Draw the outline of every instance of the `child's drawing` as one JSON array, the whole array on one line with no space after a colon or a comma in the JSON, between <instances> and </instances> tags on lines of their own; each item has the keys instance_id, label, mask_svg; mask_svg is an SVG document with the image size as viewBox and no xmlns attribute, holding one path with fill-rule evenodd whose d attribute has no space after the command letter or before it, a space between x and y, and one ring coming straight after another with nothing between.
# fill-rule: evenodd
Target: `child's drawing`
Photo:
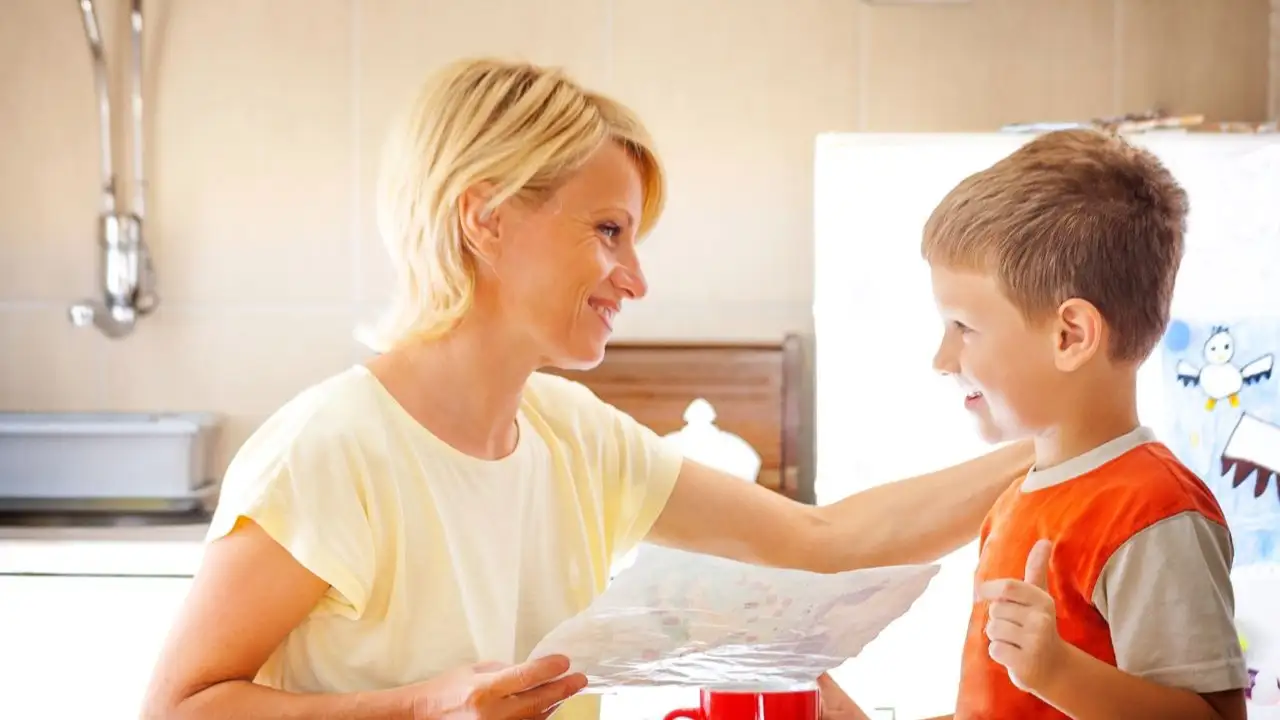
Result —
<instances>
[{"instance_id":1,"label":"child's drawing","mask_svg":"<svg viewBox=\"0 0 1280 720\"><path fill-rule=\"evenodd\" d=\"M1187 386L1199 386L1208 397L1205 409L1212 412L1220 400L1228 399L1232 408L1239 406L1239 394L1244 387L1271 378L1275 355L1269 353L1239 368L1232 362L1235 352L1235 342L1228 328L1220 326L1212 328L1210 336L1203 346L1204 365L1198 368L1183 360L1179 361L1177 367L1177 379Z\"/></svg>"},{"instance_id":2,"label":"child's drawing","mask_svg":"<svg viewBox=\"0 0 1280 720\"><path fill-rule=\"evenodd\" d=\"M1233 487L1238 488L1248 479L1253 478L1253 494L1255 498L1262 498L1274 479L1276 498L1280 499L1280 447L1280 425L1272 424L1244 412L1240 418L1222 453L1221 472L1231 477Z\"/></svg>"},{"instance_id":3,"label":"child's drawing","mask_svg":"<svg viewBox=\"0 0 1280 720\"><path fill-rule=\"evenodd\" d=\"M1280 379L1273 379L1275 353L1280 347L1280 318L1240 318L1228 324L1221 321L1201 323L1175 318L1163 339L1163 361L1167 414L1160 435L1176 455L1203 479L1221 504L1233 533L1236 567L1265 561L1280 562Z\"/></svg>"}]
</instances>

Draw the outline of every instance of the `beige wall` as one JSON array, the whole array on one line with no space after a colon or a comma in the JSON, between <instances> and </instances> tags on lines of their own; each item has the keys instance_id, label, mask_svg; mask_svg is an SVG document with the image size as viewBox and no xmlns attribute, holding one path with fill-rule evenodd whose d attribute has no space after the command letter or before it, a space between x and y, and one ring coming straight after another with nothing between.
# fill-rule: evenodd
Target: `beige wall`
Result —
<instances>
[{"instance_id":1,"label":"beige wall","mask_svg":"<svg viewBox=\"0 0 1280 720\"><path fill-rule=\"evenodd\" d=\"M977 0L966 6L873 8L853 0L554 0L148 0L147 74L149 231L156 259L163 308L131 337L114 342L65 321L66 304L96 290L97 139L89 60L74 3L64 0L0 0L0 371L0 407L18 409L216 409L232 416L229 448L276 405L304 385L361 357L349 333L381 300L387 275L371 218L377 150L391 115L430 67L464 53L505 53L565 65L581 79L634 105L650 123L670 166L672 199L668 215L644 251L653 288L651 298L628 309L619 331L629 337L766 338L811 327L811 148L818 131L989 129L1008 121L1089 116L1144 109L1153 104L1230 119L1259 119L1267 112L1267 0ZM111 55L120 55L122 22L110 23ZM111 15L124 3L102 2Z\"/></svg>"}]
</instances>

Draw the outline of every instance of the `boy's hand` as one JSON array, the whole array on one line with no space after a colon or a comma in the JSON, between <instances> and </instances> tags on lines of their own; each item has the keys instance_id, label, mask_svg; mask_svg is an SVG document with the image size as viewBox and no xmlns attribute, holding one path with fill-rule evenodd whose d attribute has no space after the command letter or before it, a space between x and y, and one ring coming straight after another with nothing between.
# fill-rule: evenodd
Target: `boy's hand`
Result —
<instances>
[{"instance_id":1,"label":"boy's hand","mask_svg":"<svg viewBox=\"0 0 1280 720\"><path fill-rule=\"evenodd\" d=\"M1008 579L989 581L979 586L979 598L990 601L986 633L990 641L989 656L1007 669L1012 682L1018 688L1038 695L1046 682L1060 665L1065 654L1065 643L1058 634L1055 602L1047 591L1047 573L1052 544L1049 540L1040 540L1029 553L1023 581Z\"/></svg>"}]
</instances>

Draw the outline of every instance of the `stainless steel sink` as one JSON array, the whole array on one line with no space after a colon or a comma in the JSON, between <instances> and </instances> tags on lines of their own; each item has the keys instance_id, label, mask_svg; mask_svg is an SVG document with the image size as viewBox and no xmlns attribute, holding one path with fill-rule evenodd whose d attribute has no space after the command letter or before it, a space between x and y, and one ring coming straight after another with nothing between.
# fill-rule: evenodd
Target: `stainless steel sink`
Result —
<instances>
[{"instance_id":1,"label":"stainless steel sink","mask_svg":"<svg viewBox=\"0 0 1280 720\"><path fill-rule=\"evenodd\" d=\"M213 471L213 458L223 419L215 413L40 413L0 412L0 512L108 512L165 513L198 511L209 506L216 496L218 484Z\"/></svg>"}]
</instances>

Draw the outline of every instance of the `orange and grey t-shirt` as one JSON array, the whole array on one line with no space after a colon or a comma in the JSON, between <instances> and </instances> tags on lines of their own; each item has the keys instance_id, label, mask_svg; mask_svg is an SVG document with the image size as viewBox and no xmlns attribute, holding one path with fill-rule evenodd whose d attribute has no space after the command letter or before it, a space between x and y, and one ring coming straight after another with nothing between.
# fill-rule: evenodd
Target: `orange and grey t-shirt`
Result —
<instances>
[{"instance_id":1,"label":"orange and grey t-shirt","mask_svg":"<svg viewBox=\"0 0 1280 720\"><path fill-rule=\"evenodd\" d=\"M1024 481L1006 491L986 518L980 533L981 554L975 581L1023 577L1028 553L1041 537L1055 541L1048 572L1049 591L1056 603L1061 638L1105 662L1150 681L1202 693L1244 688L1248 676L1234 625L1234 594L1229 578L1234 551L1222 511L1207 487L1145 428L1139 428L1080 456L1044 471L1032 471ZM990 659L985 631L989 602L975 603L965 642L956 720L1064 718L1062 713L1013 685L1004 667Z\"/></svg>"}]
</instances>

